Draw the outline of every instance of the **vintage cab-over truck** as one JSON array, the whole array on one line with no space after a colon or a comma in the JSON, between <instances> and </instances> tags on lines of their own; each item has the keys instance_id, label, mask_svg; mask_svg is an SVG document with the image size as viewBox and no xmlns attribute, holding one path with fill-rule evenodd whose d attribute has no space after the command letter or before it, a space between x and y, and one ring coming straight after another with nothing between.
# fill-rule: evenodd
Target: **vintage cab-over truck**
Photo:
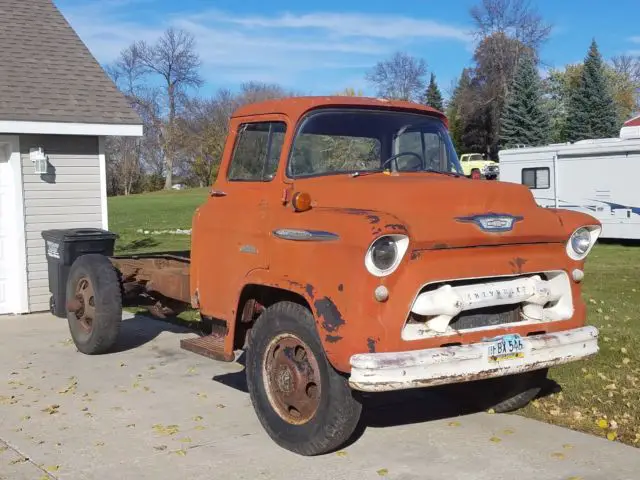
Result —
<instances>
[{"instance_id":1,"label":"vintage cab-over truck","mask_svg":"<svg viewBox=\"0 0 640 480\"><path fill-rule=\"evenodd\" d=\"M443 114L428 107L406 102L344 97L302 97L267 101L242 107L233 114L220 171L207 200L194 212L191 255L81 256L72 264L66 292L69 327L78 350L89 355L108 351L117 339L123 298L143 292L173 307L180 302L196 309L212 326L212 335L183 339L181 347L223 361L235 361L234 352L246 351L246 374L252 404L267 433L282 447L304 455L322 454L340 446L353 434L361 413L360 392L376 392L451 384L470 387L463 397L503 413L523 406L539 392L549 367L589 357L598 352L597 329L586 325L586 309L580 293L585 261L602 227L591 215L538 207L528 189L520 185L469 179L463 175Z\"/></svg>"}]
</instances>

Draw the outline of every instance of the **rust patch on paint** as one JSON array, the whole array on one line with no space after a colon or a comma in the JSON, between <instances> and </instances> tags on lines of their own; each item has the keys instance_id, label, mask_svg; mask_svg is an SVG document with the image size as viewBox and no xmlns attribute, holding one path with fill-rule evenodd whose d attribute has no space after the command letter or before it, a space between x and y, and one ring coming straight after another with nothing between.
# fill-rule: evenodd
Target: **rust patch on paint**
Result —
<instances>
[{"instance_id":1,"label":"rust patch on paint","mask_svg":"<svg viewBox=\"0 0 640 480\"><path fill-rule=\"evenodd\" d=\"M373 338L369 337L367 340L367 345L369 354L370 353L374 353L376 352L376 348L377 340Z\"/></svg>"},{"instance_id":2,"label":"rust patch on paint","mask_svg":"<svg viewBox=\"0 0 640 480\"><path fill-rule=\"evenodd\" d=\"M422 255L422 251L418 250L413 250L411 253L411 257L410 255L411 260L415 260L420 259Z\"/></svg>"},{"instance_id":3,"label":"rust patch on paint","mask_svg":"<svg viewBox=\"0 0 640 480\"><path fill-rule=\"evenodd\" d=\"M309 284L307 284L305 288L305 290L308 296L312 299L315 297L314 293L314 289L313 285Z\"/></svg>"},{"instance_id":4,"label":"rust patch on paint","mask_svg":"<svg viewBox=\"0 0 640 480\"><path fill-rule=\"evenodd\" d=\"M335 343L339 342L343 337L342 336L334 335L328 335L330 334L326 335L325 340L330 343Z\"/></svg>"},{"instance_id":5,"label":"rust patch on paint","mask_svg":"<svg viewBox=\"0 0 640 480\"><path fill-rule=\"evenodd\" d=\"M405 225L401 224L388 224L384 226L386 227L384 228L398 232L407 233L408 231Z\"/></svg>"},{"instance_id":6,"label":"rust patch on paint","mask_svg":"<svg viewBox=\"0 0 640 480\"><path fill-rule=\"evenodd\" d=\"M328 296L315 301L314 304L316 310L319 318L322 322L322 326L324 330L330 333L337 332L341 326L345 324L345 321L333 301Z\"/></svg>"},{"instance_id":7,"label":"rust patch on paint","mask_svg":"<svg viewBox=\"0 0 640 480\"><path fill-rule=\"evenodd\" d=\"M523 266L526 264L527 260L520 257L515 258L509 262L510 267L511 266L514 273L522 274L523 272Z\"/></svg>"},{"instance_id":8,"label":"rust patch on paint","mask_svg":"<svg viewBox=\"0 0 640 480\"><path fill-rule=\"evenodd\" d=\"M449 247L449 245L445 243L436 243L438 244L434 244L433 249L436 250L448 249Z\"/></svg>"},{"instance_id":9,"label":"rust patch on paint","mask_svg":"<svg viewBox=\"0 0 640 480\"><path fill-rule=\"evenodd\" d=\"M339 284L338 286L338 290L339 292L343 292L344 290L344 286L343 284Z\"/></svg>"}]
</instances>

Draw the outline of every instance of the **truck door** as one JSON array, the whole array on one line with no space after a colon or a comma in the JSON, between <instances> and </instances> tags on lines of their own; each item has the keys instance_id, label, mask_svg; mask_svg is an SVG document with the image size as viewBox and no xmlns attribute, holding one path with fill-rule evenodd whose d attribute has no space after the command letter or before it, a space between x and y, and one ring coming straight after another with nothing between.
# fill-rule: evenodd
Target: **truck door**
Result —
<instances>
[{"instance_id":1,"label":"truck door","mask_svg":"<svg viewBox=\"0 0 640 480\"><path fill-rule=\"evenodd\" d=\"M236 304L246 276L252 270L269 268L269 237L271 212L282 196L281 184L275 180L286 128L284 118L271 117L245 123L238 119L233 119L224 158L230 158L229 162L224 163L207 201L198 211L193 234L195 244L192 249L192 289L197 288L201 312L205 315L220 319L228 320L235 314Z\"/></svg>"}]
</instances>

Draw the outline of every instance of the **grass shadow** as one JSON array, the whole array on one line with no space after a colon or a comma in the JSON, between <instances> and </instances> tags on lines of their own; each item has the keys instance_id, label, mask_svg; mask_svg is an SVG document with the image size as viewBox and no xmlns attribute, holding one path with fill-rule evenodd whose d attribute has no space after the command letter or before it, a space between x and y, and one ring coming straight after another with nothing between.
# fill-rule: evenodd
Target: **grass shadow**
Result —
<instances>
[{"instance_id":1,"label":"grass shadow","mask_svg":"<svg viewBox=\"0 0 640 480\"><path fill-rule=\"evenodd\" d=\"M146 238L137 239L130 242L118 246L118 252L124 253L145 249L157 247L159 244L158 240L148 237L144 237Z\"/></svg>"}]
</instances>

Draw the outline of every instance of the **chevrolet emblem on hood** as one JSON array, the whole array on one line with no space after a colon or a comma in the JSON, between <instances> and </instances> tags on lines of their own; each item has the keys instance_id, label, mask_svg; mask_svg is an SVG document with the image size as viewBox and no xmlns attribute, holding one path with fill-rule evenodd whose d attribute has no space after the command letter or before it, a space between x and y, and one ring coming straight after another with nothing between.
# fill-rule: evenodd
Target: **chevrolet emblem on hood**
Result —
<instances>
[{"instance_id":1,"label":"chevrolet emblem on hood","mask_svg":"<svg viewBox=\"0 0 640 480\"><path fill-rule=\"evenodd\" d=\"M514 216L507 214L497 214L491 213L489 214L477 215L466 217L460 217L456 218L457 221L463 223L474 223L483 230L489 232L506 232L512 230L516 222L523 220L523 217L519 216Z\"/></svg>"}]
</instances>

